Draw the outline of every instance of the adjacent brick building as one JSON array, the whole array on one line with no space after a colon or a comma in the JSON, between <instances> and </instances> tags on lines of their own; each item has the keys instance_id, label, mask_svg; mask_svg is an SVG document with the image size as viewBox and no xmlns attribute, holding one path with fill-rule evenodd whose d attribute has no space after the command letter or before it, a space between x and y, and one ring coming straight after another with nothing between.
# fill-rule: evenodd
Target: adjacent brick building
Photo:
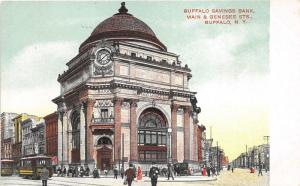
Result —
<instances>
[{"instance_id":1,"label":"adjacent brick building","mask_svg":"<svg viewBox=\"0 0 300 186\"><path fill-rule=\"evenodd\" d=\"M55 165L57 164L57 145L58 131L57 127L58 121L58 116L57 112L54 112L44 117L46 130L46 153L47 155L52 157L52 164Z\"/></svg>"},{"instance_id":2,"label":"adjacent brick building","mask_svg":"<svg viewBox=\"0 0 300 186\"><path fill-rule=\"evenodd\" d=\"M203 132L206 130L205 126L201 125L202 126L198 126L197 131L197 142L198 148L197 146L198 150L198 162L203 162L205 160L204 147L205 140L203 136Z\"/></svg>"}]
</instances>

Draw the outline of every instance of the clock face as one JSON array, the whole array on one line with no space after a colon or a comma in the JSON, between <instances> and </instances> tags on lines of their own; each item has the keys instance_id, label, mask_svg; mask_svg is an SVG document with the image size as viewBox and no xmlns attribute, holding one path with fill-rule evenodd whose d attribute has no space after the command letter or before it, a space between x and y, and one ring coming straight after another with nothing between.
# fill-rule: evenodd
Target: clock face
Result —
<instances>
[{"instance_id":1,"label":"clock face","mask_svg":"<svg viewBox=\"0 0 300 186\"><path fill-rule=\"evenodd\" d=\"M97 51L96 56L96 62L95 60L96 64L97 64L101 66L105 65L110 62L111 58L111 53L106 49L99 49L101 50Z\"/></svg>"}]
</instances>

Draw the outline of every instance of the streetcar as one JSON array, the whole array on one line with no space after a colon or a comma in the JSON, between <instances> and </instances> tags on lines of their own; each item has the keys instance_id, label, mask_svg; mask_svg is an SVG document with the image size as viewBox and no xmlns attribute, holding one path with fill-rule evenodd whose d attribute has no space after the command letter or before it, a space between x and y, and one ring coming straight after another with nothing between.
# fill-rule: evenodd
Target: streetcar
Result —
<instances>
[{"instance_id":1,"label":"streetcar","mask_svg":"<svg viewBox=\"0 0 300 186\"><path fill-rule=\"evenodd\" d=\"M13 173L13 165L14 161L9 159L2 159L1 162L1 176L11 176Z\"/></svg>"},{"instance_id":2,"label":"streetcar","mask_svg":"<svg viewBox=\"0 0 300 186\"><path fill-rule=\"evenodd\" d=\"M41 172L45 164L46 166L46 167L49 171L49 177L52 177L53 171L51 157L45 156L33 156L29 157L21 158L20 163L19 175L24 178L39 179L40 179Z\"/></svg>"}]
</instances>

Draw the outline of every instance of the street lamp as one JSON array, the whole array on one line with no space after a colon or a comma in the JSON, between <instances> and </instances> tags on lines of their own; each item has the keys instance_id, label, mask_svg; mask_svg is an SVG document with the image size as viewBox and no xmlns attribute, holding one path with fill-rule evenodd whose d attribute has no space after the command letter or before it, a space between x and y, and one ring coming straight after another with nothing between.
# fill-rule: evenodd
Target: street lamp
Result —
<instances>
[{"instance_id":1,"label":"street lamp","mask_svg":"<svg viewBox=\"0 0 300 186\"><path fill-rule=\"evenodd\" d=\"M168 157L169 155L168 162L171 163L172 162L171 149L171 138L172 128L169 127L167 131L168 132L169 144L169 154Z\"/></svg>"}]
</instances>

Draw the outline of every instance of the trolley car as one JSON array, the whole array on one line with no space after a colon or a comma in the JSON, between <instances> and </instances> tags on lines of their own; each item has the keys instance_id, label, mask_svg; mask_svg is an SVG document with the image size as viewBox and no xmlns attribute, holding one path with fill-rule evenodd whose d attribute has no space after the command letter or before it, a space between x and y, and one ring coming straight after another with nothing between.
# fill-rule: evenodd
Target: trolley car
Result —
<instances>
[{"instance_id":1,"label":"trolley car","mask_svg":"<svg viewBox=\"0 0 300 186\"><path fill-rule=\"evenodd\" d=\"M7 159L3 159L2 161L1 159L1 176L11 176L13 173L13 162L15 161Z\"/></svg>"},{"instance_id":2,"label":"trolley car","mask_svg":"<svg viewBox=\"0 0 300 186\"><path fill-rule=\"evenodd\" d=\"M21 177L35 179L40 179L41 171L45 164L46 166L46 167L49 171L49 177L52 177L53 172L51 158L46 156L34 156L32 157L26 157L21 159L20 162L20 169L19 174Z\"/></svg>"}]
</instances>

